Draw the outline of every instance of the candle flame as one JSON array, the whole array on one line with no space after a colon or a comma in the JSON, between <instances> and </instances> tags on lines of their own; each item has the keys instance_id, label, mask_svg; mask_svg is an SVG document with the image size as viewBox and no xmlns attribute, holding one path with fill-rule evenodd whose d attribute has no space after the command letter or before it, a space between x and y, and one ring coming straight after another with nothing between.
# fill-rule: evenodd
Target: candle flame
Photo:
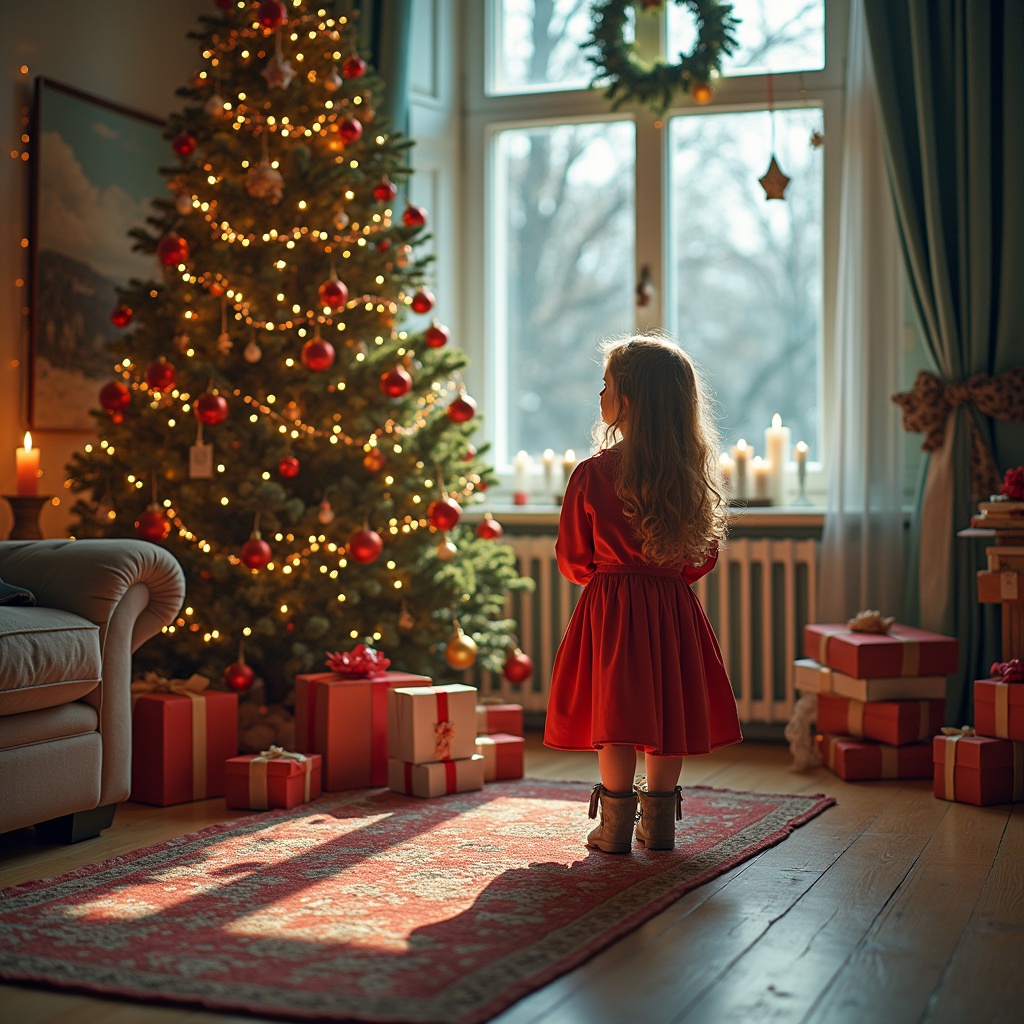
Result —
<instances>
[{"instance_id":1,"label":"candle flame","mask_svg":"<svg viewBox=\"0 0 1024 1024\"><path fill-rule=\"evenodd\" d=\"M772 418L772 428L776 430L780 429L782 425L781 414L775 413Z\"/></svg>"},{"instance_id":2,"label":"candle flame","mask_svg":"<svg viewBox=\"0 0 1024 1024\"><path fill-rule=\"evenodd\" d=\"M744 451L748 448L747 442L742 437L737 443L736 447L738 451Z\"/></svg>"},{"instance_id":3,"label":"candle flame","mask_svg":"<svg viewBox=\"0 0 1024 1024\"><path fill-rule=\"evenodd\" d=\"M24 435L24 448L26 451L31 450L32 446L32 440L31 433L27 430Z\"/></svg>"}]
</instances>

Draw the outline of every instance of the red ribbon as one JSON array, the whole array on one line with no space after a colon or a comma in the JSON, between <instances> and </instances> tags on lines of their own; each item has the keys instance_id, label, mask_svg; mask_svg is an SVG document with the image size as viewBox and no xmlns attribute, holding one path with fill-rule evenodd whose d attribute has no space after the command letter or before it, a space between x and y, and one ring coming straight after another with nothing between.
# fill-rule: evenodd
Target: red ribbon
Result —
<instances>
[{"instance_id":1,"label":"red ribbon","mask_svg":"<svg viewBox=\"0 0 1024 1024\"><path fill-rule=\"evenodd\" d=\"M451 794L457 792L457 764L453 761L449 761L445 763L446 785L446 794Z\"/></svg>"},{"instance_id":2,"label":"red ribbon","mask_svg":"<svg viewBox=\"0 0 1024 1024\"><path fill-rule=\"evenodd\" d=\"M992 676L1000 678L1003 683L1024 683L1024 666L1019 659L1015 658L1007 662L1001 663L997 662L992 664L990 671Z\"/></svg>"},{"instance_id":3,"label":"red ribbon","mask_svg":"<svg viewBox=\"0 0 1024 1024\"><path fill-rule=\"evenodd\" d=\"M364 644L359 644L349 652L328 652L326 666L345 678L376 678L384 675L390 664L390 660L374 649Z\"/></svg>"},{"instance_id":4,"label":"red ribbon","mask_svg":"<svg viewBox=\"0 0 1024 1024\"><path fill-rule=\"evenodd\" d=\"M451 741L456 735L454 724L449 718L448 697L447 692L437 692L436 696L437 706L437 720L435 726L435 759L441 761L451 761Z\"/></svg>"}]
</instances>

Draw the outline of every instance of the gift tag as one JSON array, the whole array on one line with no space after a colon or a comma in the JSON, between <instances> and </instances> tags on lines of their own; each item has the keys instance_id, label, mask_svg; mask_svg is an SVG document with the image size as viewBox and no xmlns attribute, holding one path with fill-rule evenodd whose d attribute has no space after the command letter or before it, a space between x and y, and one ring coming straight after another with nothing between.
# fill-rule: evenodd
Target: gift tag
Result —
<instances>
[{"instance_id":1,"label":"gift tag","mask_svg":"<svg viewBox=\"0 0 1024 1024\"><path fill-rule=\"evenodd\" d=\"M1009 570L1000 572L1000 597L1001 601L1018 601L1018 573Z\"/></svg>"},{"instance_id":2,"label":"gift tag","mask_svg":"<svg viewBox=\"0 0 1024 1024\"><path fill-rule=\"evenodd\" d=\"M198 441L189 448L189 475L191 479L208 479L213 477L213 443L205 443Z\"/></svg>"}]
</instances>

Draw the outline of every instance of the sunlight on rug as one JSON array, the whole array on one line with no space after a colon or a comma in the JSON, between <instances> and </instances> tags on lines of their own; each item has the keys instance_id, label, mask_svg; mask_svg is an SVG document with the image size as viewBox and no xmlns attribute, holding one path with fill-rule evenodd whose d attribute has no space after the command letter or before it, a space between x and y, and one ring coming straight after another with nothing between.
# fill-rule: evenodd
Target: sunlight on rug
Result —
<instances>
[{"instance_id":1,"label":"sunlight on rug","mask_svg":"<svg viewBox=\"0 0 1024 1024\"><path fill-rule=\"evenodd\" d=\"M296 1019L479 1023L587 959L693 889L774 845L835 801L826 797L743 793L699 787L686 789L676 851L613 857L583 847L590 784L520 780L430 801L374 790L330 795L302 807L239 819L60 876L0 892L0 979L149 1001L166 1001Z\"/></svg>"}]
</instances>

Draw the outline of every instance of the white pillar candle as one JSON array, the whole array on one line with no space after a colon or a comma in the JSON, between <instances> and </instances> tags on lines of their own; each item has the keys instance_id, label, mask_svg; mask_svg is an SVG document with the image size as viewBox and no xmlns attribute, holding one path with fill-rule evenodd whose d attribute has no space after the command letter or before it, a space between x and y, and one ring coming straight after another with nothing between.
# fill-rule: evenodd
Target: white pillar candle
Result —
<instances>
[{"instance_id":1,"label":"white pillar candle","mask_svg":"<svg viewBox=\"0 0 1024 1024\"><path fill-rule=\"evenodd\" d=\"M797 469L799 493L801 498L805 498L806 476L808 449L808 445L803 441L799 441L795 446L793 454Z\"/></svg>"},{"instance_id":2,"label":"white pillar candle","mask_svg":"<svg viewBox=\"0 0 1024 1024\"><path fill-rule=\"evenodd\" d=\"M724 497L728 500L732 496L735 465L733 458L726 452L721 452L719 463L720 473L720 479Z\"/></svg>"},{"instance_id":3,"label":"white pillar candle","mask_svg":"<svg viewBox=\"0 0 1024 1024\"><path fill-rule=\"evenodd\" d=\"M555 454L553 450L549 448L543 451L542 457L544 477L544 488L545 496L550 499L554 493L554 474Z\"/></svg>"},{"instance_id":4,"label":"white pillar candle","mask_svg":"<svg viewBox=\"0 0 1024 1024\"><path fill-rule=\"evenodd\" d=\"M753 491L753 497L763 499L771 497L770 489L772 480L771 471L771 463L760 456L755 456L752 461Z\"/></svg>"},{"instance_id":5,"label":"white pillar candle","mask_svg":"<svg viewBox=\"0 0 1024 1024\"><path fill-rule=\"evenodd\" d=\"M523 495L527 494L529 490L529 477L531 461L531 457L525 450L521 450L516 455L514 461L514 485L513 489L516 494Z\"/></svg>"},{"instance_id":6,"label":"white pillar candle","mask_svg":"<svg viewBox=\"0 0 1024 1024\"><path fill-rule=\"evenodd\" d=\"M735 469L735 480L734 493L737 498L741 499L747 497L747 471L748 459L752 457L753 451L742 437L731 449L731 454Z\"/></svg>"},{"instance_id":7,"label":"white pillar candle","mask_svg":"<svg viewBox=\"0 0 1024 1024\"><path fill-rule=\"evenodd\" d=\"M571 475L577 464L577 459L574 450L566 450L563 460L563 493Z\"/></svg>"},{"instance_id":8,"label":"white pillar candle","mask_svg":"<svg viewBox=\"0 0 1024 1024\"><path fill-rule=\"evenodd\" d=\"M782 504L784 500L785 469L790 445L790 429L782 426L781 416L777 412L772 419L772 425L765 432L765 456L770 466L769 496L776 504Z\"/></svg>"}]
</instances>

